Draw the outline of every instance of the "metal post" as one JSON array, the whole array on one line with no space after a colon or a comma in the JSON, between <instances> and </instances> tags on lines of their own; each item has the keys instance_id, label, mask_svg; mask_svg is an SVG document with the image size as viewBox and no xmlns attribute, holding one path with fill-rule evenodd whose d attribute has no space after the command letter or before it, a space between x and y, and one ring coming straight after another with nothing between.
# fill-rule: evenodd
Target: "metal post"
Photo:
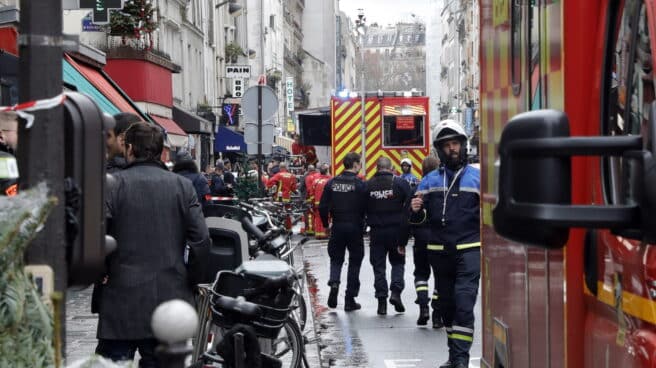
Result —
<instances>
[{"instance_id":1,"label":"metal post","mask_svg":"<svg viewBox=\"0 0 656 368\"><path fill-rule=\"evenodd\" d=\"M20 185L22 189L32 187L41 182L47 182L49 195L58 198L58 204L52 211L44 227L35 237L26 253L27 264L48 264L54 271L55 278L54 283L55 290L65 295L67 283L67 272L65 256L64 189L64 138L63 111L61 105L53 108L34 112L35 122L31 129L27 130L24 124L19 124L18 160L20 175ZM20 0L19 51L19 100L25 102L54 97L62 93L62 1L44 1ZM65 322L65 304L62 302L60 315L54 317ZM65 323L61 323L62 329L55 332L65 337ZM65 352L65 345L62 341L61 348Z\"/></svg>"},{"instance_id":2,"label":"metal post","mask_svg":"<svg viewBox=\"0 0 656 368\"><path fill-rule=\"evenodd\" d=\"M362 166L364 171L364 175L366 179L366 105L365 97L366 93L365 80L365 75L364 68L365 70L364 55L364 25L363 27L363 31L361 35L361 59L362 63L361 80L361 133Z\"/></svg>"},{"instance_id":3,"label":"metal post","mask_svg":"<svg viewBox=\"0 0 656 368\"><path fill-rule=\"evenodd\" d=\"M362 166L364 170L364 176L367 177L366 158L366 104L365 69L364 53L365 37L365 23L366 19L363 8L359 8L358 21L356 22L361 29L358 33L360 34L360 53L362 70L361 71L361 146Z\"/></svg>"},{"instance_id":4,"label":"metal post","mask_svg":"<svg viewBox=\"0 0 656 368\"><path fill-rule=\"evenodd\" d=\"M258 93L258 108L257 131L258 136L257 143L258 170L258 188L260 188L260 194L264 193L264 187L262 181L262 128L263 123L262 114L262 92L263 86L261 85L257 85Z\"/></svg>"}]
</instances>

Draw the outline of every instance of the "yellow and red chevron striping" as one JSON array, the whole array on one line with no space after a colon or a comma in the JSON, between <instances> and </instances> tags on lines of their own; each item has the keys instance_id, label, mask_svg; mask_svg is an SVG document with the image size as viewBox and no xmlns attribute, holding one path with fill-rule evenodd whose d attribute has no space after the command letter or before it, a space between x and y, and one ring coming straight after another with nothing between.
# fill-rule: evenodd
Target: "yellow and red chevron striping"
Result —
<instances>
[{"instance_id":1,"label":"yellow and red chevron striping","mask_svg":"<svg viewBox=\"0 0 656 368\"><path fill-rule=\"evenodd\" d=\"M400 173L400 161L404 158L409 158L413 164L412 171L415 176L420 177L421 163L430 150L424 147L415 149L403 148L382 148L382 141L383 126L382 122L383 110L385 109L385 114L394 115L400 115L402 108L404 113L419 114L426 114L425 106L413 101L403 101L386 105L380 99L366 99L365 109L366 113L365 118L366 127L365 138L366 153L365 176L369 180L376 172L376 160L382 156L390 158L396 171ZM333 128L332 141L332 164L335 175L341 174L344 170L342 162L347 152L354 152L361 153L362 148L361 123L361 99L332 99L332 124Z\"/></svg>"}]
</instances>

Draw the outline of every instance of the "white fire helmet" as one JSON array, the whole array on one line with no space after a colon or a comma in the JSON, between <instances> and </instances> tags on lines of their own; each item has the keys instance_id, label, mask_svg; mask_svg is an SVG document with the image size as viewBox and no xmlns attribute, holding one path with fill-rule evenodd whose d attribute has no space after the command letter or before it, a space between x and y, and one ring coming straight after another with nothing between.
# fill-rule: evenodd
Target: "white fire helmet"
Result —
<instances>
[{"instance_id":1,"label":"white fire helmet","mask_svg":"<svg viewBox=\"0 0 656 368\"><path fill-rule=\"evenodd\" d=\"M401 160L400 165L406 164L412 167L412 162L409 158L405 158Z\"/></svg>"},{"instance_id":2,"label":"white fire helmet","mask_svg":"<svg viewBox=\"0 0 656 368\"><path fill-rule=\"evenodd\" d=\"M438 144L442 141L456 138L460 138L466 141L467 137L466 133L461 125L454 120L448 119L439 122L433 134L433 144L436 149L440 149Z\"/></svg>"}]
</instances>

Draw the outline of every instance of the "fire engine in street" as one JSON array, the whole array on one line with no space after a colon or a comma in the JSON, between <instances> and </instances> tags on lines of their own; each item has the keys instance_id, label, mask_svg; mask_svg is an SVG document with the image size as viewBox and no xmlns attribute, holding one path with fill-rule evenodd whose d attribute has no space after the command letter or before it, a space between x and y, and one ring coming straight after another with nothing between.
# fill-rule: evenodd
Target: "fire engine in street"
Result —
<instances>
[{"instance_id":1,"label":"fire engine in street","mask_svg":"<svg viewBox=\"0 0 656 368\"><path fill-rule=\"evenodd\" d=\"M481 140L482 298L483 352L482 367L656 367L656 168L656 104L655 100L656 0L542 1L481 0L480 55L481 80L480 95Z\"/></svg>"},{"instance_id":2,"label":"fire engine in street","mask_svg":"<svg viewBox=\"0 0 656 368\"><path fill-rule=\"evenodd\" d=\"M330 103L332 141L331 156L335 175L339 175L344 169L342 162L345 155L349 152L356 152L362 154L364 145L364 174L368 180L376 173L376 160L382 156L389 157L399 171L401 159L408 158L412 161L412 172L415 176L420 177L421 162L430 153L429 98L414 92L406 92L381 92L365 93L364 112L362 106L362 95L344 97L332 96ZM365 129L364 138L361 129ZM363 122L363 112L365 117Z\"/></svg>"}]
</instances>

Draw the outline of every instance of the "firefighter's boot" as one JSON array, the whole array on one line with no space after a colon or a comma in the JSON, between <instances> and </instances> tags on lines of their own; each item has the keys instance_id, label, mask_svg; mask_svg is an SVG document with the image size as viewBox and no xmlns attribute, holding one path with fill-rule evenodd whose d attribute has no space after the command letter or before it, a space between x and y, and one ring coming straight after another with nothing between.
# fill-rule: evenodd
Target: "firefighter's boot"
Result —
<instances>
[{"instance_id":1,"label":"firefighter's boot","mask_svg":"<svg viewBox=\"0 0 656 368\"><path fill-rule=\"evenodd\" d=\"M429 311L429 307L426 305L420 305L420 309L419 316L417 321L417 325L422 326L428 325L427 324L430 315Z\"/></svg>"},{"instance_id":2,"label":"firefighter's boot","mask_svg":"<svg viewBox=\"0 0 656 368\"><path fill-rule=\"evenodd\" d=\"M444 325L442 321L441 315L438 310L433 310L432 315L432 327L435 329L439 329L444 327Z\"/></svg>"},{"instance_id":3,"label":"firefighter's boot","mask_svg":"<svg viewBox=\"0 0 656 368\"><path fill-rule=\"evenodd\" d=\"M344 310L347 312L353 311L361 309L361 305L355 301L355 299L356 298L347 296L345 299L345 303Z\"/></svg>"},{"instance_id":4,"label":"firefighter's boot","mask_svg":"<svg viewBox=\"0 0 656 368\"><path fill-rule=\"evenodd\" d=\"M337 302L339 287L336 285L334 285L330 287L330 291L328 299L328 307L331 308L336 308L338 302Z\"/></svg>"},{"instance_id":5,"label":"firefighter's boot","mask_svg":"<svg viewBox=\"0 0 656 368\"><path fill-rule=\"evenodd\" d=\"M392 291L389 300L392 305L394 305L395 309L396 312L401 313L405 311L400 295L400 292L396 291Z\"/></svg>"},{"instance_id":6,"label":"firefighter's boot","mask_svg":"<svg viewBox=\"0 0 656 368\"><path fill-rule=\"evenodd\" d=\"M380 315L386 315L387 313L387 302L386 298L382 297L384 298L378 298L378 305L377 314Z\"/></svg>"},{"instance_id":7,"label":"firefighter's boot","mask_svg":"<svg viewBox=\"0 0 656 368\"><path fill-rule=\"evenodd\" d=\"M456 366L456 364L449 359L446 362L439 366L439 368L455 368Z\"/></svg>"}]
</instances>

